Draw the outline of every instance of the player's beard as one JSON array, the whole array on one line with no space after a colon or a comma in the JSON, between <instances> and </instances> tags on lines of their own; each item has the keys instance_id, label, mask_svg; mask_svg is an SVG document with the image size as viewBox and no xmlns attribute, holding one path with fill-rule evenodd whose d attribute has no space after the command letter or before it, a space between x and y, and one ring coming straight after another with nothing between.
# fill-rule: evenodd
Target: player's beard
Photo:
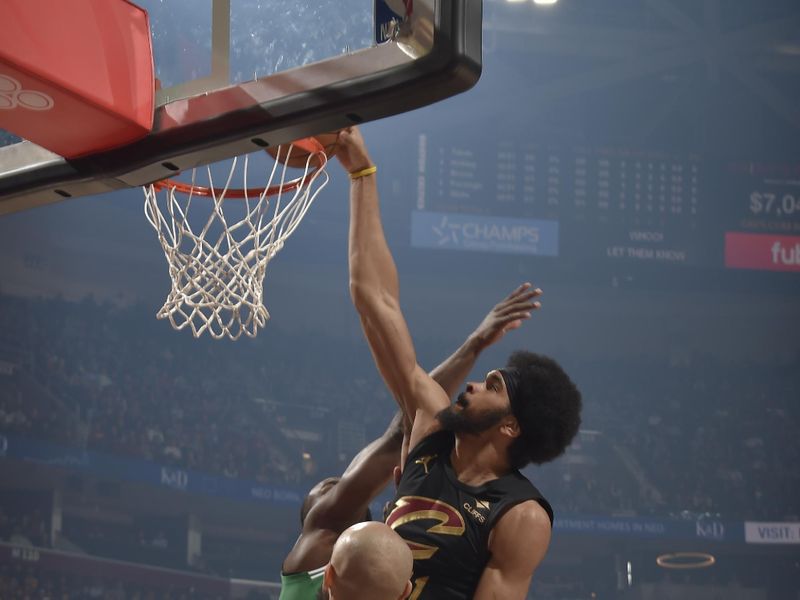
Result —
<instances>
[{"instance_id":1,"label":"player's beard","mask_svg":"<svg viewBox=\"0 0 800 600\"><path fill-rule=\"evenodd\" d=\"M475 416L468 415L465 410L456 411L453 406L449 406L438 413L436 417L444 430L459 434L463 434L478 435L494 427L502 421L510 412L505 409L493 409Z\"/></svg>"}]
</instances>

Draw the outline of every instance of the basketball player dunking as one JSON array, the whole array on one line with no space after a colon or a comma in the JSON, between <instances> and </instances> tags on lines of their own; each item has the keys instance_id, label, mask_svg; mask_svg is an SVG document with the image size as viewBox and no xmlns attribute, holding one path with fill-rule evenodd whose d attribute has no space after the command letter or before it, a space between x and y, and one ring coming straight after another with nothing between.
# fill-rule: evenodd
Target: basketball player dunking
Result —
<instances>
[{"instance_id":1,"label":"basketball player dunking","mask_svg":"<svg viewBox=\"0 0 800 600\"><path fill-rule=\"evenodd\" d=\"M280 600L314 600L327 597L327 593L323 588L323 573L329 568L334 546L342 533L354 524L370 520L368 505L389 481L396 466L401 463L401 445L409 439L403 433L402 414L398 413L382 436L367 446L355 457L342 476L325 479L313 487L303 502L300 515L301 533L282 565ZM520 288L492 308L477 328L456 352L432 371L430 375L444 387L460 386L466 377L464 357L486 347L501 337L504 330L518 322L516 315L533 309L532 291ZM385 600L363 584L360 589L369 600ZM353 578L356 571L351 569L346 573L340 573L342 577ZM484 340L480 348L475 348L474 339Z\"/></svg>"},{"instance_id":2,"label":"basketball player dunking","mask_svg":"<svg viewBox=\"0 0 800 600\"><path fill-rule=\"evenodd\" d=\"M486 340L474 339L471 347L450 359L461 366L449 383L437 382L417 364L414 347L399 305L399 283L396 268L381 226L376 171L358 129L350 128L341 132L337 156L351 177L349 250L351 294L380 373L412 425L408 452L393 509L386 522L410 544L414 557L412 600L524 599L533 574L547 551L554 517L549 503L518 470L530 462L543 463L561 455L577 432L580 422L581 397L574 384L553 359L527 352L514 352L505 367L488 372L484 381L469 383L452 406L450 402ZM530 316L529 310L512 316L509 329ZM526 283L516 293L529 290Z\"/></svg>"}]
</instances>

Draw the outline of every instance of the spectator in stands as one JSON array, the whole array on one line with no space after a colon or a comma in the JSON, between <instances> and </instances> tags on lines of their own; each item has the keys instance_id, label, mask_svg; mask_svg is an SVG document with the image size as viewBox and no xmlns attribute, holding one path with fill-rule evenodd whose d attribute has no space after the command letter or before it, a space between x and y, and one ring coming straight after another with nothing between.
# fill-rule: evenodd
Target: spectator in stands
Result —
<instances>
[{"instance_id":1,"label":"spectator in stands","mask_svg":"<svg viewBox=\"0 0 800 600\"><path fill-rule=\"evenodd\" d=\"M384 392L377 377L363 374L343 382L338 373L359 363L358 346L320 332L312 348L304 348L304 361L289 360L297 342L275 330L270 332L270 347L281 348L279 353L260 346L261 367L249 370L246 350L181 352L181 339L172 334L126 329L125 322L149 322L151 316L139 307L120 309L89 300L77 303L56 299L24 299L0 294L0 338L3 348L12 348L13 374L0 373L0 431L95 451L118 454L267 484L306 482L318 476L304 474L300 453L280 431L287 412L302 405L304 423L326 440L335 435L332 421L307 419L314 407L341 410L369 432L390 418L386 404L375 399ZM772 367L757 363L724 364L712 357L699 357L678 366L638 357L576 365L581 380L591 382L592 400L586 404L584 419L586 429L599 431L618 448L633 456L659 495L638 487L634 479L611 486L611 473L576 469L566 460L536 475L556 503L573 513L677 514L686 509L694 513L719 513L728 518L782 519L799 516L796 495L800 449L796 436L800 387L796 367ZM336 472L342 467L335 451L328 456L314 454L317 472ZM217 374L231 374L237 385L224 387ZM673 468L691 463L692 469ZM226 402L217 401L224 390Z\"/></svg>"}]
</instances>

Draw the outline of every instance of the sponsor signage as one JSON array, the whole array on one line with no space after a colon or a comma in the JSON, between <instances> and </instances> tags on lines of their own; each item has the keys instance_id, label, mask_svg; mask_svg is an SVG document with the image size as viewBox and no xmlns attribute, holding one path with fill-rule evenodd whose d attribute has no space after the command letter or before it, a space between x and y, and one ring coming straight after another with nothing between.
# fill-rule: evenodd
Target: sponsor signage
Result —
<instances>
[{"instance_id":1,"label":"sponsor signage","mask_svg":"<svg viewBox=\"0 0 800 600\"><path fill-rule=\"evenodd\" d=\"M559 221L522 219L453 213L444 213L424 211L413 211L412 216L411 246L419 248L465 250L558 257L559 237Z\"/></svg>"},{"instance_id":2,"label":"sponsor signage","mask_svg":"<svg viewBox=\"0 0 800 600\"><path fill-rule=\"evenodd\" d=\"M725 265L729 268L736 268L762 270L800 272L800 236L789 236L766 234L754 234L734 232L726 232L725 237Z\"/></svg>"},{"instance_id":3,"label":"sponsor signage","mask_svg":"<svg viewBox=\"0 0 800 600\"><path fill-rule=\"evenodd\" d=\"M704 519L699 519L696 523L695 530L698 538L710 539L720 541L726 540L726 528L724 523L720 521Z\"/></svg>"},{"instance_id":4,"label":"sponsor signage","mask_svg":"<svg viewBox=\"0 0 800 600\"><path fill-rule=\"evenodd\" d=\"M85 451L12 434L1 434L0 439L0 457L82 471L97 477L167 487L189 493L221 496L233 499L297 506L302 503L304 493L298 489L212 475L204 472L162 465L139 459L125 458L92 451ZM696 520L566 515L555 519L554 528L561 533L618 537L661 538L692 540L713 540L721 542L742 542L742 522L728 522L707 518L700 518ZM778 544L800 544L800 522L746 522L744 526L747 543ZM480 513L482 507L476 504L474 513Z\"/></svg>"},{"instance_id":5,"label":"sponsor signage","mask_svg":"<svg viewBox=\"0 0 800 600\"><path fill-rule=\"evenodd\" d=\"M745 540L747 543L760 544L800 544L800 522L745 522Z\"/></svg>"},{"instance_id":6,"label":"sponsor signage","mask_svg":"<svg viewBox=\"0 0 800 600\"><path fill-rule=\"evenodd\" d=\"M564 533L596 535L619 537L654 538L664 538L690 540L696 539L711 540L718 542L742 542L741 524L701 518L695 521L684 519L662 519L635 517L566 516L555 518L554 530Z\"/></svg>"},{"instance_id":7,"label":"sponsor signage","mask_svg":"<svg viewBox=\"0 0 800 600\"><path fill-rule=\"evenodd\" d=\"M186 490L189 482L189 477L187 472L181 469L166 467L161 467L161 484L174 489L182 490Z\"/></svg>"},{"instance_id":8,"label":"sponsor signage","mask_svg":"<svg viewBox=\"0 0 800 600\"><path fill-rule=\"evenodd\" d=\"M664 520L631 518L625 517L575 517L568 516L560 518L556 518L554 522L554 530L559 532L630 537L691 537L686 527L686 522L672 522Z\"/></svg>"},{"instance_id":9,"label":"sponsor signage","mask_svg":"<svg viewBox=\"0 0 800 600\"><path fill-rule=\"evenodd\" d=\"M305 496L299 490L271 485L265 485L252 481L221 477L198 471L156 464L145 460L119 457L99 452L81 450L10 434L0 436L0 457L35 462L41 464L77 469L97 477L168 487L175 490L247 500L299 506Z\"/></svg>"}]
</instances>

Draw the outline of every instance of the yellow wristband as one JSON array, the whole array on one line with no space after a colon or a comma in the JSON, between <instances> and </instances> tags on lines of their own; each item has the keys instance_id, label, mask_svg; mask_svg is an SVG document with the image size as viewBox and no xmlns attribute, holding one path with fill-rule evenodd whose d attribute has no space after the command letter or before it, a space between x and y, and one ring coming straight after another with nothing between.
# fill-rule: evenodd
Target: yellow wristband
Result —
<instances>
[{"instance_id":1,"label":"yellow wristband","mask_svg":"<svg viewBox=\"0 0 800 600\"><path fill-rule=\"evenodd\" d=\"M377 166L374 165L355 172L350 173L350 179L353 180L367 176L373 174L377 172Z\"/></svg>"}]
</instances>

